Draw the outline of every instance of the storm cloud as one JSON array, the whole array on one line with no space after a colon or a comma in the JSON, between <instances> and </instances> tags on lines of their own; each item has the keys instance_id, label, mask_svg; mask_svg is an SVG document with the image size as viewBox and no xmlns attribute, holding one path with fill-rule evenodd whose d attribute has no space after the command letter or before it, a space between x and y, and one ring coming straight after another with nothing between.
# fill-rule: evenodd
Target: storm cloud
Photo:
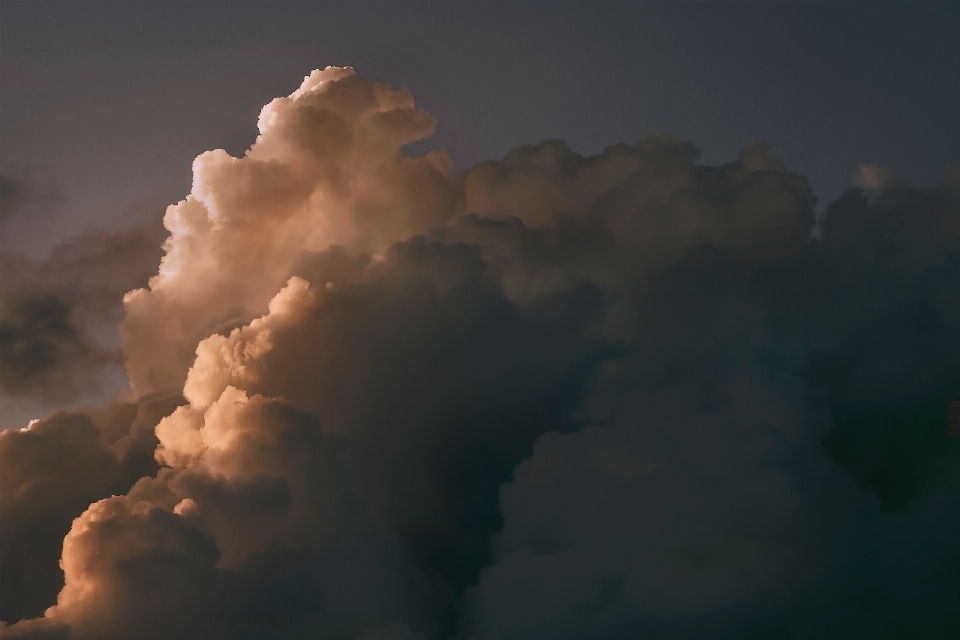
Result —
<instances>
[{"instance_id":1,"label":"storm cloud","mask_svg":"<svg viewBox=\"0 0 960 640\"><path fill-rule=\"evenodd\" d=\"M430 135L436 123L405 90L369 82L346 67L312 72L295 92L263 107L257 141L242 158L211 150L194 161L192 192L166 211L164 255L148 286L126 293L121 327L129 400L98 410L56 414L23 430L2 432L3 582L3 634L12 638L484 638L951 637L959 626L957 576L960 560L960 441L946 438L946 403L960 393L960 199L956 184L915 189L875 166L861 169L862 183L816 216L814 192L758 141L724 166L699 165L697 147L662 132L585 158L557 140L517 148L502 159L455 172L445 151L405 156L403 146ZM66 322L49 321L55 344L71 344Z\"/></svg>"}]
</instances>

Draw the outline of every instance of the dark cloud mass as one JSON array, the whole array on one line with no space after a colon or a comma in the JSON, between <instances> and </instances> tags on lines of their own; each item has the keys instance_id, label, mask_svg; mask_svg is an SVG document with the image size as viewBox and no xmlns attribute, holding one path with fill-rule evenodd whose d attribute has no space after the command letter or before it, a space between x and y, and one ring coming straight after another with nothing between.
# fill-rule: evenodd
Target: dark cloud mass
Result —
<instances>
[{"instance_id":1,"label":"dark cloud mass","mask_svg":"<svg viewBox=\"0 0 960 640\"><path fill-rule=\"evenodd\" d=\"M724 166L701 166L696 146L661 133L584 158L559 141L546 141L454 173L445 151L405 156L402 147L431 134L435 123L404 90L368 82L349 69L327 68L262 109L257 142L239 159L217 150L196 158L192 193L166 211L164 257L148 286L126 294L121 329L131 401L54 416L1 436L3 636L13 638L337 638L370 640L594 638L954 638L960 626L960 441L946 438L946 404L960 395L960 192L955 185L914 188L881 167L864 166L856 187L815 217L816 196L759 141ZM50 274L4 298L3 349L17 385L47 385L69 362L94 362L83 328L121 318L109 307L119 289L144 283L112 276L142 253L140 236L109 234L78 240L29 273Z\"/></svg>"}]
</instances>

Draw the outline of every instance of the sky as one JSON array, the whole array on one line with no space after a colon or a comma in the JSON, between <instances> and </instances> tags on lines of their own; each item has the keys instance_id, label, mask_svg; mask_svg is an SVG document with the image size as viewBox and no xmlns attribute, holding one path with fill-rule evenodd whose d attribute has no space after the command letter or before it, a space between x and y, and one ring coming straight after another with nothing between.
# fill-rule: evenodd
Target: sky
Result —
<instances>
[{"instance_id":1,"label":"sky","mask_svg":"<svg viewBox=\"0 0 960 640\"><path fill-rule=\"evenodd\" d=\"M960 399L960 11L955 3L4 2L0 11L0 636L40 640L334 638L348 640L466 640L636 638L955 638L960 626L960 439L947 437L947 403Z\"/></svg>"},{"instance_id":2,"label":"sky","mask_svg":"<svg viewBox=\"0 0 960 640\"><path fill-rule=\"evenodd\" d=\"M88 226L103 226L143 206L166 207L189 191L191 160L211 147L239 154L253 142L257 110L315 67L349 64L375 80L410 88L423 108L441 119L435 136L416 148L446 147L458 168L503 155L518 144L560 137L584 155L661 130L697 145L705 162L722 163L755 138L766 140L787 165L809 178L823 206L846 190L859 163L880 163L919 184L940 183L944 167L959 165L960 47L953 36L959 23L955 3L592 3L384 2L380 3L222 2L11 2L3 4L0 110L6 123L0 134L3 169L34 170L62 199L47 226L22 224L5 241L38 253Z\"/></svg>"}]
</instances>

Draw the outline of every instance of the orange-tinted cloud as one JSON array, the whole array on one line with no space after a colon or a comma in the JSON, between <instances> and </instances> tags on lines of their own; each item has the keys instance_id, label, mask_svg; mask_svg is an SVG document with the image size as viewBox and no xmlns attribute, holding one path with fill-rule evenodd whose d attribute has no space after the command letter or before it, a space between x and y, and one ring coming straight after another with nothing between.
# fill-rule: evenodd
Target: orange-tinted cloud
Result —
<instances>
[{"instance_id":1,"label":"orange-tinted cloud","mask_svg":"<svg viewBox=\"0 0 960 640\"><path fill-rule=\"evenodd\" d=\"M827 209L818 238L813 237L815 199L805 179L784 167L764 143L749 144L735 161L719 167L697 165L697 148L661 133L584 159L558 140L540 143L453 174L445 152L405 157L401 147L430 134L435 123L405 91L368 82L348 69L326 68L262 110L256 144L240 159L216 150L196 158L192 194L167 210L165 256L149 286L127 294L122 332L132 395L144 412L150 393L184 395L138 421L108 419L109 413L57 416L2 438L17 455L2 500L44 516L13 515L19 540L35 529L62 541L63 586L42 617L3 629L11 637L129 638L328 637L358 638L628 636L668 627L695 638L708 629L743 635L760 619L778 630L798 628L797 610L809 613L804 632L832 632L848 624L834 605L869 578L865 570L830 594L812 589L815 580L835 580L852 549L815 528L888 530L881 509L904 512L918 499L940 495L939 517L955 503L960 486L949 470L960 452L934 437L932 407L956 379L960 221L956 189L881 185L869 199L856 190ZM919 526L910 535L950 560L957 557ZM48 542L38 560L47 576L46 597L55 574ZM875 415L894 416L877 435L864 421ZM909 606L894 602L888 616L909 616ZM124 451L136 451L139 467L126 469ZM947 615L934 598L931 616Z\"/></svg>"}]
</instances>

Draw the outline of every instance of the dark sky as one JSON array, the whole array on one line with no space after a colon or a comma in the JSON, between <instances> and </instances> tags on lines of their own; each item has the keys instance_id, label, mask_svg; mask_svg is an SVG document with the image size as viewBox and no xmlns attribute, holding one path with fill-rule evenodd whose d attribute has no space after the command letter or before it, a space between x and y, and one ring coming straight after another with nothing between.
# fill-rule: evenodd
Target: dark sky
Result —
<instances>
[{"instance_id":1,"label":"dark sky","mask_svg":"<svg viewBox=\"0 0 960 640\"><path fill-rule=\"evenodd\" d=\"M885 164L918 185L940 183L944 169L960 163L960 16L958 3L749 3L517 2L513 3L89 2L4 2L2 8L2 80L0 148L3 170L29 174L60 196L52 219L8 228L5 244L35 253L84 227L101 226L143 204L161 208L189 192L190 162L200 152L217 147L239 155L254 141L257 110L273 97L287 94L312 68L350 64L371 80L409 87L420 106L440 119L435 137L417 147L443 146L451 150L455 165L463 168L485 158L499 158L519 144L560 137L584 155L661 129L698 146L706 163L728 162L750 141L763 137L789 168L809 178L822 207L850 186L850 175L860 162Z\"/></svg>"}]
</instances>

